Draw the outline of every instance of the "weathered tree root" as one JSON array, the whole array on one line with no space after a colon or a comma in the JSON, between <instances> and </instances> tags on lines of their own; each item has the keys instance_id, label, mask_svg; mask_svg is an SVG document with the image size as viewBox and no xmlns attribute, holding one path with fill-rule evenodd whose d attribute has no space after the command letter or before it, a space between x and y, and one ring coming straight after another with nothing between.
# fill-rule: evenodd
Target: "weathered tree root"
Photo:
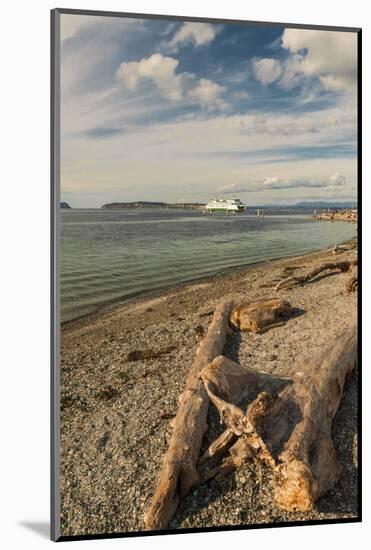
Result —
<instances>
[{"instance_id":1,"label":"weathered tree root","mask_svg":"<svg viewBox=\"0 0 371 550\"><path fill-rule=\"evenodd\" d=\"M201 341L192 367L187 380L185 390L181 397L179 408L173 423L173 434L167 451L164 457L162 469L159 475L156 490L149 509L145 517L145 525L147 529L160 529L165 527L178 505L179 499L187 494L191 487L200 480L195 466L199 456L203 436L207 426L206 422L209 400L203 383L200 377L200 373L214 358L222 353L229 327L229 319L232 307L232 301L224 300L217 307L207 333Z\"/></svg>"},{"instance_id":2,"label":"weathered tree root","mask_svg":"<svg viewBox=\"0 0 371 550\"><path fill-rule=\"evenodd\" d=\"M326 263L314 269L307 274L302 276L291 276L279 282L275 287L276 291L284 289L289 289L297 285L303 285L307 283L313 279L323 271L333 270L338 273L350 271L349 270L352 266L357 265L357 259L353 260L336 262L330 263Z\"/></svg>"},{"instance_id":3,"label":"weathered tree root","mask_svg":"<svg viewBox=\"0 0 371 550\"><path fill-rule=\"evenodd\" d=\"M241 465L244 461L253 459L263 462L272 468L274 475L274 500L279 507L286 510L308 511L313 508L315 501L337 482L341 471L331 438L331 424L341 399L346 375L355 367L357 352L356 323L354 319L326 349L319 351L308 359L302 366L301 372L295 372L290 380L257 372L233 362L222 356L217 358L203 370L201 375L208 395L218 409L227 430L210 447L201 460L199 466L202 479L221 477ZM218 452L217 464L215 448Z\"/></svg>"},{"instance_id":4,"label":"weathered tree root","mask_svg":"<svg viewBox=\"0 0 371 550\"><path fill-rule=\"evenodd\" d=\"M357 266L354 266L352 270L349 278L346 284L346 288L348 292L355 292L358 288L358 270Z\"/></svg>"}]
</instances>

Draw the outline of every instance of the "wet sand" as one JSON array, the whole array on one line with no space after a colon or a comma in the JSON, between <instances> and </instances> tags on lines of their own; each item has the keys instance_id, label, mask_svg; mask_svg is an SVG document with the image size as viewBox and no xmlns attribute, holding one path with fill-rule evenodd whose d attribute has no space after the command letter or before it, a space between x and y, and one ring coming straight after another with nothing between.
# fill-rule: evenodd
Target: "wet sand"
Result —
<instances>
[{"instance_id":1,"label":"wet sand","mask_svg":"<svg viewBox=\"0 0 371 550\"><path fill-rule=\"evenodd\" d=\"M275 292L274 285L288 274L301 274L326 261L345 260L355 255L354 249L334 256L328 250L293 258L271 261L210 277L103 310L98 313L63 325L61 333L61 464L62 536L144 530L144 515L153 494L162 459L171 435L170 421L176 414L178 401L200 340L207 330L215 305L221 297L231 296L235 302L277 296L289 299L297 314L284 325L260 335L234 332L228 339L224 352L227 357L259 370L284 375L313 351L325 345L341 328L356 309L357 293L350 294L344 289L348 273L321 275L312 283L286 291ZM169 526L173 529L335 518L357 517L357 375L355 371L346 384L344 396L333 424L333 437L343 472L336 486L319 500L315 510L309 513L283 513L272 505L269 471L248 464L222 481L214 481L195 487L181 503ZM215 409L210 405L204 448L223 430Z\"/></svg>"}]
</instances>

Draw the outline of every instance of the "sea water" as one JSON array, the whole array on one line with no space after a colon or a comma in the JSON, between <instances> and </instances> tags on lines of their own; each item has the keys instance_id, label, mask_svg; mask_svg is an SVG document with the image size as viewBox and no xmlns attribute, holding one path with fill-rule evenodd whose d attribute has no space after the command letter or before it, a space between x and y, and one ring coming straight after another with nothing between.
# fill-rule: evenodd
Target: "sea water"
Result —
<instances>
[{"instance_id":1,"label":"sea water","mask_svg":"<svg viewBox=\"0 0 371 550\"><path fill-rule=\"evenodd\" d=\"M60 269L61 321L67 321L95 311L102 305L126 300L134 296L169 287L176 284L215 274L229 268L251 264L259 261L296 255L325 248L357 236L357 225L346 222L312 221L310 213L291 209L267 209L263 218L251 210L239 215L203 215L201 211L139 209L117 211L84 209L60 210Z\"/></svg>"}]
</instances>

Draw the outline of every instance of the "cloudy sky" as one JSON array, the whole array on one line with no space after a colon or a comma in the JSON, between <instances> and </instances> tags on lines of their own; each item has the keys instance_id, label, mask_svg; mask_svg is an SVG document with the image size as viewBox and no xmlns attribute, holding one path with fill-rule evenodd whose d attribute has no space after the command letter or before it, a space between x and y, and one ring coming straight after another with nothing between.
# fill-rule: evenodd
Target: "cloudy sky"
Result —
<instances>
[{"instance_id":1,"label":"cloudy sky","mask_svg":"<svg viewBox=\"0 0 371 550\"><path fill-rule=\"evenodd\" d=\"M247 204L288 204L303 200L354 200L356 196L357 159L356 82L357 38L355 33L289 29L279 26L198 23L85 16L61 14L61 199L76 207L99 207L106 202L144 200L204 202L215 196L238 196Z\"/></svg>"}]
</instances>

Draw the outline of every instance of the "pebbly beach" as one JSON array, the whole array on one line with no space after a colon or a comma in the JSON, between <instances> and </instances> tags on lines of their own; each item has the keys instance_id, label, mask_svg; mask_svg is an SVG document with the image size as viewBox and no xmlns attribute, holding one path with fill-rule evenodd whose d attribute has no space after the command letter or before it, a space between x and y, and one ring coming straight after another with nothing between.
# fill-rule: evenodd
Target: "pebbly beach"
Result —
<instances>
[{"instance_id":1,"label":"pebbly beach","mask_svg":"<svg viewBox=\"0 0 371 550\"><path fill-rule=\"evenodd\" d=\"M153 495L162 460L172 434L171 421L176 415L181 394L199 343L206 333L215 308L221 298L230 297L235 303L279 296L290 301L295 313L286 323L261 334L234 331L228 336L223 355L243 365L280 376L286 376L311 353L326 346L356 312L358 293L346 291L347 273L324 273L305 285L276 291L274 286L289 275L300 276L320 265L329 262L350 260L355 256L356 241L349 241L335 254L329 249L294 257L263 262L207 277L104 308L93 314L61 324L61 526L63 536L86 534L141 531L145 529L144 516ZM181 501L169 524L168 529L203 528L215 526L268 524L274 522L353 518L357 516L357 374L354 370L344 387L344 395L332 426L332 434L342 473L336 486L319 499L314 510L307 512L284 512L276 508L272 500L270 472L249 462L222 480L196 485ZM217 411L210 402L203 450L224 430Z\"/></svg>"}]
</instances>

